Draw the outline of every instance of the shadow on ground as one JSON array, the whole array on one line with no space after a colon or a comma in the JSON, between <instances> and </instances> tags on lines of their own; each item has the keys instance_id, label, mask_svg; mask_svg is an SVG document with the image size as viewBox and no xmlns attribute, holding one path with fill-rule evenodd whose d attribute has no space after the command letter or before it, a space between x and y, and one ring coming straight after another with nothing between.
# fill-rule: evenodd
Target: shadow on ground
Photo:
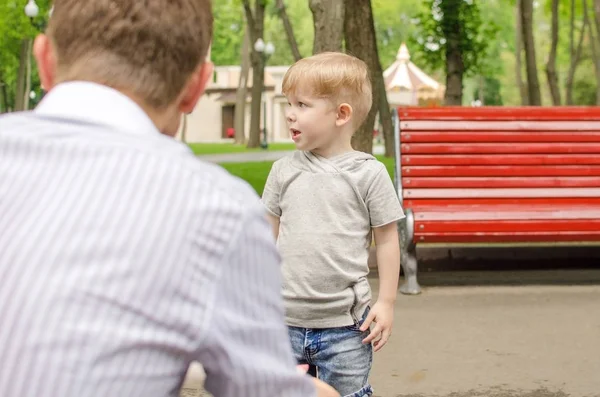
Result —
<instances>
[{"instance_id":1,"label":"shadow on ground","mask_svg":"<svg viewBox=\"0 0 600 397\"><path fill-rule=\"evenodd\" d=\"M524 392L525 391L512 390L497 388L483 391L470 391L457 393L453 393L442 396L437 396L418 394L399 394L394 397L569 397L569 395L561 391L553 391L543 388L537 390ZM378 395L373 397L379 397Z\"/></svg>"},{"instance_id":2,"label":"shadow on ground","mask_svg":"<svg viewBox=\"0 0 600 397\"><path fill-rule=\"evenodd\" d=\"M474 248L425 248L418 249L419 269L419 282L425 287L450 286L475 286L548 285L600 285L600 247L539 247L493 248L480 247Z\"/></svg>"}]
</instances>

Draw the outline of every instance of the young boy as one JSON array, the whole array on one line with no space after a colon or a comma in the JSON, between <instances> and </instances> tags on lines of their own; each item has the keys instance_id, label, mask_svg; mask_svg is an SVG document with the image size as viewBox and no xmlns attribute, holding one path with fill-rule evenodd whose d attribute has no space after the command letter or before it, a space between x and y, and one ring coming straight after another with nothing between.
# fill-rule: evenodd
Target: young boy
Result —
<instances>
[{"instance_id":1,"label":"young boy","mask_svg":"<svg viewBox=\"0 0 600 397\"><path fill-rule=\"evenodd\" d=\"M370 396L373 392L368 380L372 359L372 351L381 349L391 334L400 260L397 227L396 222L404 217L397 195L385 167L372 156L352 149L350 139L365 119L372 105L371 86L367 66L358 59L342 53L322 53L299 61L290 68L283 80L283 91L289 102L286 115L290 133L299 151L274 163L261 198L269 213L283 260L284 295L289 333L295 355L299 363L316 367L319 378L333 386L343 396ZM373 232L375 238L381 290L377 301L371 308L371 293L367 278L369 271L367 261Z\"/></svg>"}]
</instances>

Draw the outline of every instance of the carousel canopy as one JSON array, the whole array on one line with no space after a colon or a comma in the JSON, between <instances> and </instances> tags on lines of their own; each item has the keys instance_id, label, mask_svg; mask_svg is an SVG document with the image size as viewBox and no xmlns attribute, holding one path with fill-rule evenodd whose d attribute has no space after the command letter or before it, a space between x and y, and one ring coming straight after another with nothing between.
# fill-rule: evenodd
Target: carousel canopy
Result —
<instances>
[{"instance_id":1,"label":"carousel canopy","mask_svg":"<svg viewBox=\"0 0 600 397\"><path fill-rule=\"evenodd\" d=\"M416 91L424 89L428 89L436 91L440 89L440 84L420 69L410 61L410 55L406 45L403 42L397 54L396 61L390 67L385 70L383 75L385 81L386 91L392 91L403 90Z\"/></svg>"}]
</instances>

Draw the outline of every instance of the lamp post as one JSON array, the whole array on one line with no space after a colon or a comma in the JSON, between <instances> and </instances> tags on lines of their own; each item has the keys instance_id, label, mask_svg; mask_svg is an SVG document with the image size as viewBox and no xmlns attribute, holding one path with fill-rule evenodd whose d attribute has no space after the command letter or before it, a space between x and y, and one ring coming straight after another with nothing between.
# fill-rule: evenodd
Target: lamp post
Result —
<instances>
[{"instance_id":1,"label":"lamp post","mask_svg":"<svg viewBox=\"0 0 600 397\"><path fill-rule=\"evenodd\" d=\"M45 17L40 21L36 21L37 16L38 17L40 9L35 0L28 0L28 2L24 8L24 11L27 17L29 17L31 23L39 32L43 32L46 28L47 22ZM41 100L45 93L42 87L40 96L37 101ZM48 11L48 16L52 16L53 7ZM33 100L36 98L30 96L31 100ZM30 75L26 78L30 79ZM30 62L30 59L27 60ZM29 84L26 85L29 86Z\"/></svg>"},{"instance_id":2,"label":"lamp post","mask_svg":"<svg viewBox=\"0 0 600 397\"><path fill-rule=\"evenodd\" d=\"M254 48L263 58L263 66L267 67L266 64L271 55L275 52L275 46L271 42L265 43L261 37L254 43ZM267 102L265 97L263 103L264 110L263 111L263 138L260 144L261 148L266 149L268 148L267 131ZM263 98L265 91L263 86L263 88ZM263 74L264 76L264 69Z\"/></svg>"}]
</instances>

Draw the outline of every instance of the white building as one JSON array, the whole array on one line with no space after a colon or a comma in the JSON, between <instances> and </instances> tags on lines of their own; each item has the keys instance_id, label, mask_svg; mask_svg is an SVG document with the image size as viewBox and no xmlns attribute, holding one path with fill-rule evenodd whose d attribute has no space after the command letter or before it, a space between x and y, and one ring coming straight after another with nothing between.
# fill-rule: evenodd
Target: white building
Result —
<instances>
[{"instance_id":1,"label":"white building","mask_svg":"<svg viewBox=\"0 0 600 397\"><path fill-rule=\"evenodd\" d=\"M187 116L186 142L217 142L229 139L234 126L235 105L237 88L241 70L241 66L216 66L214 73L213 80L208 86L205 94L199 102L193 113ZM265 72L265 87L261 112L261 128L264 128L265 119L269 142L291 141L285 121L285 107L288 101L281 93L281 86L283 78L289 66L267 66ZM249 133L251 101L252 71L250 70L248 83L245 128L246 138ZM262 113L266 108L266 116Z\"/></svg>"}]
</instances>

